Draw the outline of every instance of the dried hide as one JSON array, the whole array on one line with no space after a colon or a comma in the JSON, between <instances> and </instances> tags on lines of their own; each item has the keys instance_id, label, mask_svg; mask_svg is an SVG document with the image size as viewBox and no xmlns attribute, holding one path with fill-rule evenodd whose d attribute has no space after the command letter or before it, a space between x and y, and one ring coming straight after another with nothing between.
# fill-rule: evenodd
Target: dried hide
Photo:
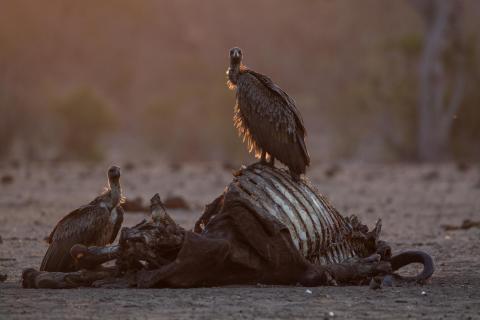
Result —
<instances>
[{"instance_id":1,"label":"dried hide","mask_svg":"<svg viewBox=\"0 0 480 320\"><path fill-rule=\"evenodd\" d=\"M425 281L433 272L433 265L430 257L422 252L412 252L392 257L389 246L379 239L380 221L371 232L354 217L344 218L315 189L307 180L295 181L286 171L257 164L239 171L224 193L207 206L203 215L196 223L194 231L187 231L175 224L167 225L147 220L134 227L123 229L118 246L101 248L87 248L80 246L72 248L72 254L80 267L92 270L107 260L116 259L116 266L109 271L101 270L102 276L95 275L95 271L83 271L83 276L66 273L62 281L61 274L49 275L32 269L26 270L23 275L25 287L72 287L72 279L79 278L78 286L124 285L143 288L160 287L184 288L206 286L266 284L287 285L300 284L310 286L344 284L367 284L374 277L389 275L395 270L411 262L421 262L424 266L423 272L410 280Z\"/></svg>"}]
</instances>

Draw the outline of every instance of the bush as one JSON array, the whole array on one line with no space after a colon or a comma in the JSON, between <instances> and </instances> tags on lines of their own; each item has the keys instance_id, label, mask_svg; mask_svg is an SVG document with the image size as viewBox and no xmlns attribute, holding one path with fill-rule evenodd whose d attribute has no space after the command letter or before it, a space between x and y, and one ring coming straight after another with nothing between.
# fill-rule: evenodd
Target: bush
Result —
<instances>
[{"instance_id":1,"label":"bush","mask_svg":"<svg viewBox=\"0 0 480 320\"><path fill-rule=\"evenodd\" d=\"M104 155L103 151L100 147L102 138L115 126L115 118L113 113L105 102L90 90L86 89L79 89L69 94L56 102L54 108L63 126L64 133L61 154L62 159L101 160Z\"/></svg>"}]
</instances>

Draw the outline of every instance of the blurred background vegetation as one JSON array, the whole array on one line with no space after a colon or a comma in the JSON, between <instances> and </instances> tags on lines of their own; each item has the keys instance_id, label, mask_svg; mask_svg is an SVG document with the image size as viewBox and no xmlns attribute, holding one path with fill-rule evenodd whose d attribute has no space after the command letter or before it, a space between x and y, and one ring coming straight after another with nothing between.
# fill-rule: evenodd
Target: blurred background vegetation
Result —
<instances>
[{"instance_id":1,"label":"blurred background vegetation","mask_svg":"<svg viewBox=\"0 0 480 320\"><path fill-rule=\"evenodd\" d=\"M448 160L474 161L480 159L480 0L459 0L463 10L455 14L460 32L453 37L461 40L463 86L459 106L451 117L443 145L426 155L421 151L431 142L419 143L419 102L421 95L421 65L429 35L429 25L434 25L436 8L427 0L335 0L308 0L286 1L275 0L211 1L178 0L174 1L139 0L66 1L4 0L0 12L0 158L21 157L30 160L55 159L95 161L116 154L132 157L164 157L173 161L218 160L237 164L249 158L232 125L234 94L225 87L225 72L228 66L228 49L233 46L242 46L246 65L268 75L295 99L304 117L309 134L307 142L314 162L342 159L365 161ZM452 45L441 50L440 64L448 81L453 63ZM447 84L439 96L447 102L455 92ZM441 130L431 124L426 133Z\"/></svg>"}]
</instances>

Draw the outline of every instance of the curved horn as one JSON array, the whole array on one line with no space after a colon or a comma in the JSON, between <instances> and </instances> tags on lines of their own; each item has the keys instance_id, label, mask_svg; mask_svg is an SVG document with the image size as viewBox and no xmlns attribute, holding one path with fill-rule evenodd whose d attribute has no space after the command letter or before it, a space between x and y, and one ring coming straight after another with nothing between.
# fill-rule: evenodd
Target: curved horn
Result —
<instances>
[{"instance_id":1,"label":"curved horn","mask_svg":"<svg viewBox=\"0 0 480 320\"><path fill-rule=\"evenodd\" d=\"M420 251L406 251L399 254L392 256L391 261L392 270L395 271L409 264L414 263L421 263L423 266L423 270L418 275L414 276L398 276L403 280L415 282L422 282L426 280L431 277L434 271L434 267L433 260L430 255L424 252Z\"/></svg>"}]
</instances>

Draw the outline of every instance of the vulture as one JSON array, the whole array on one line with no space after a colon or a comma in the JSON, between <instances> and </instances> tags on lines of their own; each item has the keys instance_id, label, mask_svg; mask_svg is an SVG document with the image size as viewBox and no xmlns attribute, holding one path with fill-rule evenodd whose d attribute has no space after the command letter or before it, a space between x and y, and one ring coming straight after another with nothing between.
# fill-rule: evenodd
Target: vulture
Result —
<instances>
[{"instance_id":1,"label":"vulture","mask_svg":"<svg viewBox=\"0 0 480 320\"><path fill-rule=\"evenodd\" d=\"M254 152L256 158L260 158L262 163L267 163L273 166L276 158L288 167L292 176L296 178L305 173L307 167L310 163L310 159L305 142L306 132L302 118L295 104L294 100L268 77L249 69L242 64L242 52L240 48L235 47L230 50L230 65L227 71L228 80L227 85L232 90L236 90L236 104L234 108L234 124L247 146L249 152Z\"/></svg>"},{"instance_id":2,"label":"vulture","mask_svg":"<svg viewBox=\"0 0 480 320\"><path fill-rule=\"evenodd\" d=\"M112 166L108 171L108 185L103 193L88 204L81 207L73 211L61 219L57 224L47 239L49 246L41 264L40 270L52 272L66 272L75 271L76 267L73 259L70 253L70 249L76 244L81 244L87 246L104 246L113 242L119 231L123 221L123 210L120 205L124 201L120 184L120 168L116 166Z\"/></svg>"}]
</instances>

